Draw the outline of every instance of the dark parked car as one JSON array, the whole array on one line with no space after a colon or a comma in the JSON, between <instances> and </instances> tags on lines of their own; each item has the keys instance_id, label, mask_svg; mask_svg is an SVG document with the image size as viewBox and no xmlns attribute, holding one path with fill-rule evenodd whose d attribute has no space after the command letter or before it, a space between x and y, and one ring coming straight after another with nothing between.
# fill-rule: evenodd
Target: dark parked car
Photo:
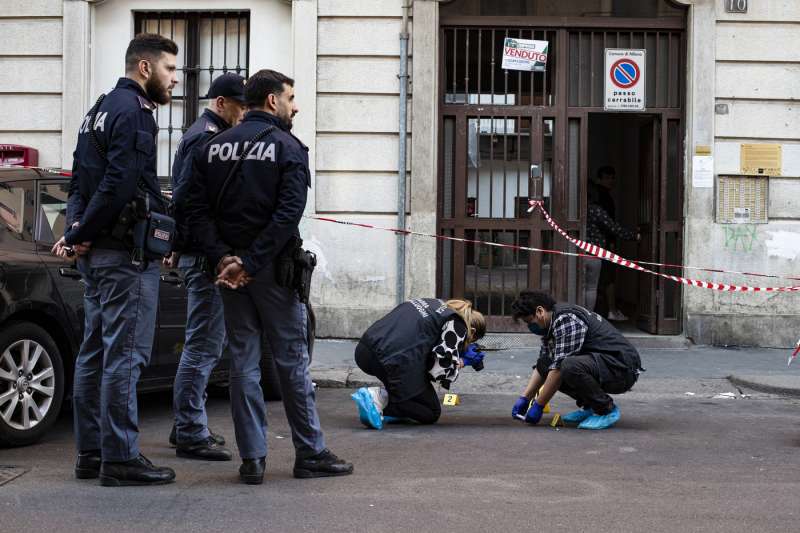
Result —
<instances>
[{"instance_id":1,"label":"dark parked car","mask_svg":"<svg viewBox=\"0 0 800 533\"><path fill-rule=\"evenodd\" d=\"M0 173L0 445L23 445L37 441L55 421L71 390L73 363L81 343L83 328L83 287L78 271L71 264L51 255L50 248L64 232L68 178L56 172L4 167ZM186 293L180 273L162 268L157 327L150 365L143 373L139 385L139 392L172 387L183 344L186 315ZM281 399L272 358L265 346L262 362L262 385L267 399ZM227 378L228 360L224 357L212 376L212 383L224 383Z\"/></svg>"}]
</instances>

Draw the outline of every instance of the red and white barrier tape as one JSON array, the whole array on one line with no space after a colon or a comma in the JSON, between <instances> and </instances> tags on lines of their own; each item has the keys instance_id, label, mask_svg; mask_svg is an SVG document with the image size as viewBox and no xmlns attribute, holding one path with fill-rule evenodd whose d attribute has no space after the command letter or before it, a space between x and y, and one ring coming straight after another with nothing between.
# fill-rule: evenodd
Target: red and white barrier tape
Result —
<instances>
[{"instance_id":1,"label":"red and white barrier tape","mask_svg":"<svg viewBox=\"0 0 800 533\"><path fill-rule=\"evenodd\" d=\"M531 200L529 212L538 208L552 228L574 245L588 253L584 254L498 243L486 241L429 234L402 229L381 227L367 224L351 222L316 216L304 216L304 218L385 231L390 231L397 234L412 235L438 239L526 251L578 257L603 259L636 270L661 277L690 286L728 292L800 292L800 286L766 287L756 287L715 283L661 273L642 267L643 265L696 270L709 272L782 279L800 280L796 277L733 271L670 264L628 260L600 247L572 237L562 230L545 209L542 202ZM31 166L5 165L0 168L30 169L71 178L71 172L60 169ZM793 356L797 356L800 346L800 342Z\"/></svg>"},{"instance_id":2,"label":"red and white barrier tape","mask_svg":"<svg viewBox=\"0 0 800 533\"><path fill-rule=\"evenodd\" d=\"M538 207L550 225L558 232L573 244L588 253L577 253L485 241L440 235L436 235L402 229L378 226L370 224L347 221L312 215L303 215L307 219L328 222L344 225L391 232L396 234L409 235L502 248L559 255L607 260L645 273L662 277L685 285L722 291L735 292L800 292L800 286L768 287L755 287L713 283L656 272L640 266L640 264L682 268L693 268L667 264L635 262L628 260L600 247L572 238L557 225L540 203L531 201L532 210ZM785 278L782 276L747 273L714 269L701 269L717 273L725 273L778 278Z\"/></svg>"},{"instance_id":3,"label":"red and white barrier tape","mask_svg":"<svg viewBox=\"0 0 800 533\"><path fill-rule=\"evenodd\" d=\"M719 273L739 275L754 277L791 280L796 281L800 281L800 277L781 275L755 273L742 271L736 271L703 267L698 267L665 263L660 263L635 260L638 265L657 266L668 268L676 268L686 270L693 270L712 273Z\"/></svg>"},{"instance_id":4,"label":"red and white barrier tape","mask_svg":"<svg viewBox=\"0 0 800 533\"><path fill-rule=\"evenodd\" d=\"M591 259L598 259L597 257L587 254L566 252L562 251L529 247L479 240L430 234L408 230L373 225L348 221L344 221L331 218L312 215L304 215L303 218L345 225L391 232L400 235L411 235L458 242L483 245L494 247L559 255L563 255L588 258Z\"/></svg>"},{"instance_id":5,"label":"red and white barrier tape","mask_svg":"<svg viewBox=\"0 0 800 533\"><path fill-rule=\"evenodd\" d=\"M788 367L794 361L800 352L800 340L797 341L796 347L793 353L789 358L787 365Z\"/></svg>"},{"instance_id":6,"label":"red and white barrier tape","mask_svg":"<svg viewBox=\"0 0 800 533\"><path fill-rule=\"evenodd\" d=\"M557 224L545 209L542 202L531 200L531 209L539 209L550 226L557 232L574 245L590 254L611 262L636 270L668 279L672 281L690 286L728 292L800 292L800 286L766 287L756 287L710 282L666 274L647 269L632 261L626 259L603 248L572 237L561 228Z\"/></svg>"},{"instance_id":7,"label":"red and white barrier tape","mask_svg":"<svg viewBox=\"0 0 800 533\"><path fill-rule=\"evenodd\" d=\"M42 171L49 174L57 175L67 177L71 177L72 175L71 171L67 171L60 169L54 168L50 168L34 166L12 165L0 165L0 168L26 169Z\"/></svg>"}]
</instances>

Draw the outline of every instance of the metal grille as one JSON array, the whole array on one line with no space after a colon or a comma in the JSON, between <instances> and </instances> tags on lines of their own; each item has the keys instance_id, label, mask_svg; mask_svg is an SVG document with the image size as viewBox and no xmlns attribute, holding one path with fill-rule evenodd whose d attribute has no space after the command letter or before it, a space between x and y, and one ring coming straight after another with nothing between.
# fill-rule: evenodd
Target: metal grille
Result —
<instances>
[{"instance_id":1,"label":"metal grille","mask_svg":"<svg viewBox=\"0 0 800 533\"><path fill-rule=\"evenodd\" d=\"M483 2L479 13L468 10L468 2L454 1L440 22L440 152L438 186L438 230L442 235L559 250L568 249L565 239L555 237L541 217L526 214L528 196L537 196L573 237L584 237L591 145L589 134L590 117L603 112L605 48L641 48L647 50L646 111L660 125L645 132L651 144L648 203L644 206L653 235L646 243L654 260L680 263L682 225L682 123L686 66L685 9L674 9L663 0L641 2L625 0L605 7L613 12L576 15L577 3L528 2L514 15L498 2ZM525 253L470 243L439 246L438 289L447 296L470 298L486 316L489 331L520 331L510 317L510 303L519 290L528 287L550 291L557 299L583 303L583 276L580 261L551 254ZM506 37L548 41L547 67L544 72L502 70L503 41ZM681 290L664 290L662 282L658 287L644 287L650 303L657 300L656 294L669 300L659 311L658 331L671 334L680 330ZM567 16L554 16L561 9Z\"/></svg>"},{"instance_id":2,"label":"metal grille","mask_svg":"<svg viewBox=\"0 0 800 533\"><path fill-rule=\"evenodd\" d=\"M569 36L569 105L573 107L603 107L605 72L605 48L646 49L646 108L678 108L682 107L681 94L684 53L682 31L613 31L570 31Z\"/></svg>"},{"instance_id":3,"label":"metal grille","mask_svg":"<svg viewBox=\"0 0 800 533\"><path fill-rule=\"evenodd\" d=\"M249 11L207 12L179 12L149 11L135 13L135 33L146 32L160 34L173 40L180 46L177 60L179 75L179 83L173 92L172 100L169 105L158 108L156 117L159 128L157 143L158 174L163 186L169 186L173 156L181 136L197 118L201 109L200 101L207 93L213 79L226 72L234 72L247 78L249 59Z\"/></svg>"},{"instance_id":4,"label":"metal grille","mask_svg":"<svg viewBox=\"0 0 800 533\"><path fill-rule=\"evenodd\" d=\"M537 29L516 29L453 27L444 29L442 46L447 68L445 74L445 103L452 104L521 106L553 106L554 79L556 50L556 32ZM506 37L548 41L548 63L544 72L509 71L501 68L503 44Z\"/></svg>"},{"instance_id":5,"label":"metal grille","mask_svg":"<svg viewBox=\"0 0 800 533\"><path fill-rule=\"evenodd\" d=\"M500 317L512 315L511 304L519 292L528 286L529 274L529 252L515 249L493 247L466 243L465 288L464 296L473 302L477 308L489 316ZM466 239L486 241L525 247L530 246L530 231L510 230L476 230L467 229L465 233Z\"/></svg>"},{"instance_id":6,"label":"metal grille","mask_svg":"<svg viewBox=\"0 0 800 533\"><path fill-rule=\"evenodd\" d=\"M442 3L440 9L440 16L445 18L469 16L541 17L592 17L599 16L607 18L622 17L659 17L682 16L685 8L667 0L500 0L455 0Z\"/></svg>"},{"instance_id":7,"label":"metal grille","mask_svg":"<svg viewBox=\"0 0 800 533\"><path fill-rule=\"evenodd\" d=\"M477 218L518 218L526 215L528 192L531 140L531 119L526 117L521 118L505 117L469 117L467 122L468 126L467 201L467 215ZM519 200L523 200L522 205L524 215L519 212L520 204Z\"/></svg>"}]
</instances>

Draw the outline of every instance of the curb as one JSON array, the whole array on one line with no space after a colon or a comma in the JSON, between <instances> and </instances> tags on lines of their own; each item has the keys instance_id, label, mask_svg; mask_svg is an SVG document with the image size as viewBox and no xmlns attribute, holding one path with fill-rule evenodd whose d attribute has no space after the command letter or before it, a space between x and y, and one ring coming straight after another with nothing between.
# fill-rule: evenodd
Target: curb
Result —
<instances>
[{"instance_id":1,"label":"curb","mask_svg":"<svg viewBox=\"0 0 800 533\"><path fill-rule=\"evenodd\" d=\"M644 333L636 333L624 332L623 335L636 349L688 350L692 347L692 343L685 335L652 335ZM521 350L539 350L541 344L531 333L489 333L478 343L490 351L499 351L511 349Z\"/></svg>"},{"instance_id":2,"label":"curb","mask_svg":"<svg viewBox=\"0 0 800 533\"><path fill-rule=\"evenodd\" d=\"M800 398L800 387L796 387L765 383L764 381L755 381L755 377L743 377L732 375L726 377L733 385L761 392L795 398Z\"/></svg>"},{"instance_id":3,"label":"curb","mask_svg":"<svg viewBox=\"0 0 800 533\"><path fill-rule=\"evenodd\" d=\"M311 370L312 381L320 388L333 389L356 389L361 387L380 386L381 382L377 378L367 375L357 368L333 369L320 368ZM772 375L761 378L754 376L744 376L729 375L726 379L735 386L759 392L793 398L800 399L800 386L793 386L767 383L766 380L775 379ZM781 376L776 379L786 379Z\"/></svg>"},{"instance_id":4,"label":"curb","mask_svg":"<svg viewBox=\"0 0 800 533\"><path fill-rule=\"evenodd\" d=\"M380 381L376 378L363 373L360 369L355 368L337 369L321 369L311 369L310 373L312 381L320 388L350 388L352 389L380 385Z\"/></svg>"}]
</instances>

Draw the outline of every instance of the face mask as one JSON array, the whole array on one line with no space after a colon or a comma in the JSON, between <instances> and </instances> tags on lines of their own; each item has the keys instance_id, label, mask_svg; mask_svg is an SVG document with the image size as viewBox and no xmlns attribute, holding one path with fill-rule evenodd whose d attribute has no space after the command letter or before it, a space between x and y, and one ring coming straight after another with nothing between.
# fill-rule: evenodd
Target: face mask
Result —
<instances>
[{"instance_id":1,"label":"face mask","mask_svg":"<svg viewBox=\"0 0 800 533\"><path fill-rule=\"evenodd\" d=\"M534 322L532 322L528 324L528 328L530 332L536 335L543 336L547 333L547 329L543 328L542 328L537 324Z\"/></svg>"}]
</instances>

